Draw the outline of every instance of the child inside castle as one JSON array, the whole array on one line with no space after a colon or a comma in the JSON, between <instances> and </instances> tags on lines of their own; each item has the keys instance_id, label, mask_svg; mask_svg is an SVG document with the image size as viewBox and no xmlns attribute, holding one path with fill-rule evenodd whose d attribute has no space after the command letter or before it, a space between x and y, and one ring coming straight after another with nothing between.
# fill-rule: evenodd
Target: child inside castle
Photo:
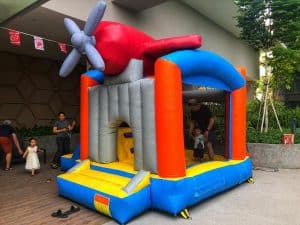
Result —
<instances>
[{"instance_id":1,"label":"child inside castle","mask_svg":"<svg viewBox=\"0 0 300 225\"><path fill-rule=\"evenodd\" d=\"M200 128L196 127L194 130L194 152L193 154L194 160L203 160L204 154L204 147L205 139L203 133L202 135L202 130Z\"/></svg>"},{"instance_id":2,"label":"child inside castle","mask_svg":"<svg viewBox=\"0 0 300 225\"><path fill-rule=\"evenodd\" d=\"M33 176L35 175L35 171L40 169L40 164L37 152L38 152L37 140L34 138L30 138L29 141L29 145L26 150L23 156L24 159L26 156L26 162L25 169L29 171L31 171L31 175Z\"/></svg>"}]
</instances>

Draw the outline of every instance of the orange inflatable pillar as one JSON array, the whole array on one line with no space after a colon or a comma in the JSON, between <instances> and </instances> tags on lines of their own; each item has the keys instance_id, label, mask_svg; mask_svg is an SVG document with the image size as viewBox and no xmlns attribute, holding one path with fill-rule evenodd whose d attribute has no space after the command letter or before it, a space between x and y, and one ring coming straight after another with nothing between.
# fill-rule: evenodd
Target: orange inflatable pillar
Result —
<instances>
[{"instance_id":1,"label":"orange inflatable pillar","mask_svg":"<svg viewBox=\"0 0 300 225\"><path fill-rule=\"evenodd\" d=\"M162 59L158 59L155 64L155 106L156 128L157 155L158 165L158 176L165 178L171 178L182 177L186 175L186 169L185 160L183 119L182 90L181 72L177 65L166 60Z\"/></svg>"},{"instance_id":2,"label":"orange inflatable pillar","mask_svg":"<svg viewBox=\"0 0 300 225\"><path fill-rule=\"evenodd\" d=\"M237 160L241 160L245 159L246 155L246 99L247 101L246 84L245 86L239 89L232 92L231 95L231 114L232 112L231 118L232 128L231 135L232 141L231 139L232 149L232 159ZM243 67L240 67L236 68L245 79L246 81L246 71Z\"/></svg>"},{"instance_id":3,"label":"orange inflatable pillar","mask_svg":"<svg viewBox=\"0 0 300 225\"><path fill-rule=\"evenodd\" d=\"M83 74L80 79L80 159L83 160L88 159L88 146L89 128L88 123L89 125L89 95L88 91L89 87L91 87L97 85L98 83L97 81Z\"/></svg>"}]
</instances>

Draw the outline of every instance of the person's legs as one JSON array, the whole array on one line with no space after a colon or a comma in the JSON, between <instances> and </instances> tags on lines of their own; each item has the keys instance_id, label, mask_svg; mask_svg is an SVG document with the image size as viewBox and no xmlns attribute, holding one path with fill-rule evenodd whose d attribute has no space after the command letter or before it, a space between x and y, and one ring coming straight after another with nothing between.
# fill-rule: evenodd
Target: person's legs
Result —
<instances>
[{"instance_id":1,"label":"person's legs","mask_svg":"<svg viewBox=\"0 0 300 225\"><path fill-rule=\"evenodd\" d=\"M64 146L64 139L60 137L57 137L56 140L57 146L57 150L52 161L52 164L54 164L53 167L59 166L60 164L60 156L62 155Z\"/></svg>"},{"instance_id":2,"label":"person's legs","mask_svg":"<svg viewBox=\"0 0 300 225\"><path fill-rule=\"evenodd\" d=\"M10 138L6 137L0 137L0 143L4 153L5 153L6 162L6 166L5 169L9 169L11 165L12 155L12 142Z\"/></svg>"},{"instance_id":3,"label":"person's legs","mask_svg":"<svg viewBox=\"0 0 300 225\"><path fill-rule=\"evenodd\" d=\"M214 153L213 146L211 142L207 142L207 146L209 158L210 160L214 160Z\"/></svg>"},{"instance_id":4,"label":"person's legs","mask_svg":"<svg viewBox=\"0 0 300 225\"><path fill-rule=\"evenodd\" d=\"M213 143L215 142L216 136L215 131L211 131L208 133L208 137L207 146L209 158L210 160L214 160L214 157L215 153L214 155Z\"/></svg>"},{"instance_id":5,"label":"person's legs","mask_svg":"<svg viewBox=\"0 0 300 225\"><path fill-rule=\"evenodd\" d=\"M68 137L64 137L63 148L62 156L63 155L71 153L70 152L70 138Z\"/></svg>"},{"instance_id":6,"label":"person's legs","mask_svg":"<svg viewBox=\"0 0 300 225\"><path fill-rule=\"evenodd\" d=\"M32 169L31 174L33 177L35 174L35 169Z\"/></svg>"},{"instance_id":7,"label":"person's legs","mask_svg":"<svg viewBox=\"0 0 300 225\"><path fill-rule=\"evenodd\" d=\"M204 158L204 148L201 148L203 147L199 144L198 150L199 148L198 152L199 150L199 158L202 159Z\"/></svg>"},{"instance_id":8,"label":"person's legs","mask_svg":"<svg viewBox=\"0 0 300 225\"><path fill-rule=\"evenodd\" d=\"M194 148L193 155L194 160L198 160L200 156L199 155L199 149L198 148Z\"/></svg>"},{"instance_id":9,"label":"person's legs","mask_svg":"<svg viewBox=\"0 0 300 225\"><path fill-rule=\"evenodd\" d=\"M12 152L8 152L10 153L6 153L6 169L10 169L11 167L9 166L11 166Z\"/></svg>"},{"instance_id":10,"label":"person's legs","mask_svg":"<svg viewBox=\"0 0 300 225\"><path fill-rule=\"evenodd\" d=\"M194 160L201 160L199 161L203 160L204 156L204 149L201 144L200 142L197 147L198 148L194 148L193 156Z\"/></svg>"}]
</instances>

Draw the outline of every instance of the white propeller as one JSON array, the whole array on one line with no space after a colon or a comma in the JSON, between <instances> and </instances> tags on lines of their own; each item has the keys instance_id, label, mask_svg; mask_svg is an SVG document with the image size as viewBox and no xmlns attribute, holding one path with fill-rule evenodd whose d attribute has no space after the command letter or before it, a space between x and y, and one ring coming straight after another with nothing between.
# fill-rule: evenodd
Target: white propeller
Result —
<instances>
[{"instance_id":1,"label":"white propeller","mask_svg":"<svg viewBox=\"0 0 300 225\"><path fill-rule=\"evenodd\" d=\"M65 18L64 21L65 26L71 36L71 42L74 48L64 61L60 69L59 74L60 76L65 77L70 74L80 59L81 55L85 53L92 66L96 69L103 71L105 69L105 65L102 57L99 52L95 48L95 38L93 34L95 30L102 18L104 14L106 7L106 3L103 1L99 1L93 9L90 14L84 28L82 32L74 21L68 18Z\"/></svg>"}]
</instances>

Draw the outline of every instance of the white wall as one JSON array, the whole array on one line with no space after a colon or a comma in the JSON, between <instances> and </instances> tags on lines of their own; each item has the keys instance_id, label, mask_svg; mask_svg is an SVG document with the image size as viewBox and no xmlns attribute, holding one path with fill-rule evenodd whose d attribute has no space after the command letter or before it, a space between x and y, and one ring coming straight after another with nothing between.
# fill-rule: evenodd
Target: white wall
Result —
<instances>
[{"instance_id":1,"label":"white wall","mask_svg":"<svg viewBox=\"0 0 300 225\"><path fill-rule=\"evenodd\" d=\"M196 11L182 3L175 1L168 1L149 9L136 13L123 9L111 3L111 1L107 1L107 9L103 20L109 20L122 22L137 28L151 35L156 38L161 38L180 35L191 34L198 34L202 36L203 40L203 48L214 52L222 56L228 60L233 64L245 67L248 75L248 79L258 79L258 53L241 41L239 39ZM86 20L90 10L99 0L51 0L42 6L50 9L82 20Z\"/></svg>"}]
</instances>

